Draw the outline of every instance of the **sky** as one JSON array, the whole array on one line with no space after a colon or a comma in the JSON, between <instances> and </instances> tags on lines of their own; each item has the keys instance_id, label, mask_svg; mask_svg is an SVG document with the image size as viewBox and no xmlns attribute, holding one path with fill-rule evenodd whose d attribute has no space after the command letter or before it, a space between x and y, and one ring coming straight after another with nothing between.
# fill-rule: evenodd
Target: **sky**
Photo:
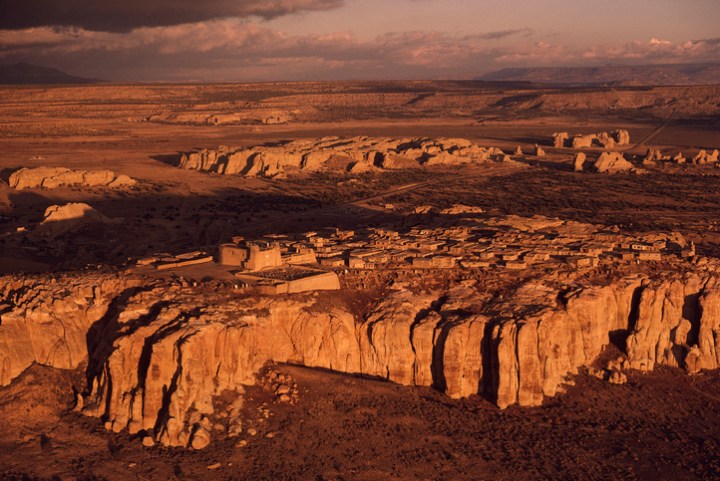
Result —
<instances>
[{"instance_id":1,"label":"sky","mask_svg":"<svg viewBox=\"0 0 720 481\"><path fill-rule=\"evenodd\" d=\"M57 68L72 74L115 81L281 81L381 79L469 79L501 68L551 66L598 66L603 65L720 62L720 0L261 0L0 0L0 64L23 62Z\"/></svg>"}]
</instances>

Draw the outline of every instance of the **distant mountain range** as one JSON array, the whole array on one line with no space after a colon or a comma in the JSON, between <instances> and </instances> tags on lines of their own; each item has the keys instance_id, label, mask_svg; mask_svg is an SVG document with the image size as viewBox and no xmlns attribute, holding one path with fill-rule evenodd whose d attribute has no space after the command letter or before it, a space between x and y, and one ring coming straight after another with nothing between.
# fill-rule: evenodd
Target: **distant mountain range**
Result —
<instances>
[{"instance_id":1,"label":"distant mountain range","mask_svg":"<svg viewBox=\"0 0 720 481\"><path fill-rule=\"evenodd\" d=\"M101 82L99 80L74 76L53 68L42 67L25 63L18 63L9 65L0 65L0 84L88 84Z\"/></svg>"},{"instance_id":2,"label":"distant mountain range","mask_svg":"<svg viewBox=\"0 0 720 481\"><path fill-rule=\"evenodd\" d=\"M720 63L704 63L702 64L671 64L659 65L611 66L589 67L555 67L507 68L480 76L476 80L489 81L508 81L517 82L521 81L537 83L568 85L622 85L626 86L663 85L697 85L720 84Z\"/></svg>"}]
</instances>

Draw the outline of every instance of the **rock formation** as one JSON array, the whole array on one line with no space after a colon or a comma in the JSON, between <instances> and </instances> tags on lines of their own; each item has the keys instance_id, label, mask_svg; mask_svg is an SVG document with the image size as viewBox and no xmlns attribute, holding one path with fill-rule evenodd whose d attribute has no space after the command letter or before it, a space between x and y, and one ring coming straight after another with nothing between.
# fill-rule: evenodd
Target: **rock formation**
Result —
<instances>
[{"instance_id":1,"label":"rock formation","mask_svg":"<svg viewBox=\"0 0 720 481\"><path fill-rule=\"evenodd\" d=\"M140 283L139 279L130 279L125 276L99 275L87 275L79 277L69 276L54 277L49 279L40 277L5 277L0 280L0 386L7 385L34 362L62 369L75 369L89 357L86 336L94 323L98 322L121 301L123 291Z\"/></svg>"},{"instance_id":2,"label":"rock formation","mask_svg":"<svg viewBox=\"0 0 720 481\"><path fill-rule=\"evenodd\" d=\"M602 133L596 134L596 139L602 147L611 149L616 146L616 142L614 137L610 134L604 132Z\"/></svg>"},{"instance_id":3,"label":"rock formation","mask_svg":"<svg viewBox=\"0 0 720 481\"><path fill-rule=\"evenodd\" d=\"M554 278L531 278L499 298L470 283L443 290L419 291L400 284L372 306L362 318L337 299L331 302L314 294L240 297L219 291L213 296L198 296L194 289L177 283L111 275L67 275L56 280L0 278L0 385L7 385L33 362L70 370L86 362L87 388L78 407L86 414L104 418L108 429L133 433L167 445L203 448L215 437L236 435L245 387L259 383L258 373L267 361L285 362L377 377L405 385L431 386L454 398L480 394L504 407L514 404L534 406L563 390L567 377L592 364L612 339L627 357L610 371L609 380L621 384L623 368L650 370L657 365L679 366L690 372L717 368L720 360L720 288L716 276L699 272L685 275L680 273L628 274L607 284L593 285L579 278L560 288Z\"/></svg>"},{"instance_id":4,"label":"rock formation","mask_svg":"<svg viewBox=\"0 0 720 481\"><path fill-rule=\"evenodd\" d=\"M565 147L570 146L574 149L589 148L595 146L611 149L621 145L626 145L630 143L630 136L627 130L620 129L612 132L602 132L594 134L578 134L572 137L566 132L557 133L553 134L553 145L556 147Z\"/></svg>"},{"instance_id":5,"label":"rock formation","mask_svg":"<svg viewBox=\"0 0 720 481\"><path fill-rule=\"evenodd\" d=\"M673 162L674 162L678 164L685 164L687 160L682 154L682 152L679 152L672 158Z\"/></svg>"},{"instance_id":6,"label":"rock formation","mask_svg":"<svg viewBox=\"0 0 720 481\"><path fill-rule=\"evenodd\" d=\"M623 172L636 171L633 165L625 159L621 153L613 152L603 152L593 165L597 172L610 174Z\"/></svg>"},{"instance_id":7,"label":"rock formation","mask_svg":"<svg viewBox=\"0 0 720 481\"><path fill-rule=\"evenodd\" d=\"M43 219L35 231L37 234L55 237L62 235L77 229L85 225L98 223L103 224L110 224L118 221L108 218L89 205L84 203L70 203L63 205L57 205L49 206L45 211Z\"/></svg>"},{"instance_id":8,"label":"rock formation","mask_svg":"<svg viewBox=\"0 0 720 481\"><path fill-rule=\"evenodd\" d=\"M230 148L223 145L216 150L203 150L183 154L179 163L180 168L228 175L257 176L273 178L285 175L289 172L314 171L325 168L339 168L355 173L359 173L377 169L398 169L415 168L426 165L450 165L482 162L493 159L500 160L504 154L499 149L481 147L465 139L409 139L405 138L397 139L360 137L350 138L328 137L323 139L294 141L280 146L257 146L249 148Z\"/></svg>"},{"instance_id":9,"label":"rock formation","mask_svg":"<svg viewBox=\"0 0 720 481\"><path fill-rule=\"evenodd\" d=\"M697 155L692 160L693 164L697 165L714 164L718 163L718 159L720 155L719 151L715 149L712 153L708 153L705 149L699 151Z\"/></svg>"},{"instance_id":10,"label":"rock formation","mask_svg":"<svg viewBox=\"0 0 720 481\"><path fill-rule=\"evenodd\" d=\"M569 134L566 132L561 132L557 133L553 133L553 146L557 148L565 147L566 142L569 138Z\"/></svg>"},{"instance_id":11,"label":"rock formation","mask_svg":"<svg viewBox=\"0 0 720 481\"><path fill-rule=\"evenodd\" d=\"M626 145L630 144L630 135L628 131L623 129L620 129L613 132L612 131L612 135L618 145Z\"/></svg>"},{"instance_id":12,"label":"rock formation","mask_svg":"<svg viewBox=\"0 0 720 481\"><path fill-rule=\"evenodd\" d=\"M579 152L575 155L574 162L574 170L577 172L582 172L584 169L584 165L587 159L587 157L585 153Z\"/></svg>"},{"instance_id":13,"label":"rock formation","mask_svg":"<svg viewBox=\"0 0 720 481\"><path fill-rule=\"evenodd\" d=\"M594 133L589 135L577 135L572 138L572 148L575 149L588 148L592 146L597 137Z\"/></svg>"},{"instance_id":14,"label":"rock formation","mask_svg":"<svg viewBox=\"0 0 720 481\"><path fill-rule=\"evenodd\" d=\"M658 148L649 148L643 161L643 165L648 166L653 166L660 162L672 162L680 165L686 163L687 159L683 156L682 152L677 152L674 156L669 154L663 154ZM708 154L705 150L701 150L693 159L693 164L697 165L712 164L717 163L718 159L718 151Z\"/></svg>"},{"instance_id":15,"label":"rock formation","mask_svg":"<svg viewBox=\"0 0 720 481\"><path fill-rule=\"evenodd\" d=\"M441 214L448 215L472 214L476 214L485 212L485 210L479 207L473 206L469 206L461 204L455 204L451 207L447 208L440 211Z\"/></svg>"},{"instance_id":16,"label":"rock formation","mask_svg":"<svg viewBox=\"0 0 720 481\"><path fill-rule=\"evenodd\" d=\"M671 158L663 156L659 150L654 148L648 149L645 157L643 160L643 165L648 166L654 165L659 161L664 160L668 160Z\"/></svg>"},{"instance_id":17,"label":"rock formation","mask_svg":"<svg viewBox=\"0 0 720 481\"><path fill-rule=\"evenodd\" d=\"M205 125L275 125L286 124L293 121L297 109L262 108L261 104L254 102L246 102L240 111L231 110L221 111L210 110L198 112L195 108L184 111L173 110L159 113L144 117L142 121L166 124Z\"/></svg>"},{"instance_id":18,"label":"rock formation","mask_svg":"<svg viewBox=\"0 0 720 481\"><path fill-rule=\"evenodd\" d=\"M9 178L9 186L15 189L42 188L51 189L63 186L83 186L87 187L106 186L112 188L117 188L135 185L136 181L125 174L117 176L114 172L107 170L75 170L59 167L39 167L35 168L22 168L12 173Z\"/></svg>"}]
</instances>

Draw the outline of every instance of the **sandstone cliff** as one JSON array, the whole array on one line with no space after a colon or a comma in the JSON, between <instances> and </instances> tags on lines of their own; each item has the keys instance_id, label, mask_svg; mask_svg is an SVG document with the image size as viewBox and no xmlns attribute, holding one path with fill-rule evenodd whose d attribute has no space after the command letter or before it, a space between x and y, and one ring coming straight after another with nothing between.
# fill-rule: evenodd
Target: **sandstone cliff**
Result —
<instances>
[{"instance_id":1,"label":"sandstone cliff","mask_svg":"<svg viewBox=\"0 0 720 481\"><path fill-rule=\"evenodd\" d=\"M70 186L77 185L89 187L102 186L113 188L125 187L135 185L136 181L126 175L117 175L113 172L108 170L75 170L59 167L38 167L36 168L22 168L12 173L9 178L9 186L15 189L42 188L51 189L63 186Z\"/></svg>"},{"instance_id":2,"label":"sandstone cliff","mask_svg":"<svg viewBox=\"0 0 720 481\"><path fill-rule=\"evenodd\" d=\"M93 324L100 321L107 313L114 299L130 286L138 284L138 280L130 280L108 275L88 275L83 277L37 278L4 277L0 282L0 387L8 384L34 362L64 369L76 368L87 359L86 335Z\"/></svg>"},{"instance_id":3,"label":"sandstone cliff","mask_svg":"<svg viewBox=\"0 0 720 481\"><path fill-rule=\"evenodd\" d=\"M421 291L399 284L361 318L341 301L342 292L274 297L239 297L231 292L217 292L212 296L199 296L195 287L108 276L67 277L54 281L2 279L0 314L0 384L5 385L34 362L61 368L74 368L86 361L87 387L79 407L87 414L105 419L108 429L141 433L167 445L203 448L213 437L237 434L244 388L257 382L256 375L267 361L285 362L380 378L406 385L431 386L454 398L479 394L504 407L514 404L531 407L560 392L569 376L593 364L611 340L627 355L622 367L649 370L658 365L680 366L690 372L717 368L720 361L720 289L712 274L631 274L600 286L581 279L560 284L553 278L528 280L500 297L471 282L443 291ZM230 405L222 405L222 399L235 399Z\"/></svg>"},{"instance_id":4,"label":"sandstone cliff","mask_svg":"<svg viewBox=\"0 0 720 481\"><path fill-rule=\"evenodd\" d=\"M277 146L256 146L248 148L233 148L222 146L215 150L204 149L182 155L179 164L180 168L228 175L259 176L273 178L285 176L288 171L314 171L324 168L337 168L354 172L361 172L377 169L393 169L416 168L422 165L456 165L502 158L503 152L499 149L481 147L465 139L414 139L402 138L398 139L359 137L348 138L328 137L315 140L300 140Z\"/></svg>"}]
</instances>

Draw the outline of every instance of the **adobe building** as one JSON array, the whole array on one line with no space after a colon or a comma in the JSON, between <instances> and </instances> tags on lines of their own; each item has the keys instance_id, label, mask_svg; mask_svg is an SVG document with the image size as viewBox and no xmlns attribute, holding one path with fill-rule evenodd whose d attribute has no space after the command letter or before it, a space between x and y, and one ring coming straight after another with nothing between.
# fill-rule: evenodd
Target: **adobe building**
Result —
<instances>
[{"instance_id":1,"label":"adobe building","mask_svg":"<svg viewBox=\"0 0 720 481\"><path fill-rule=\"evenodd\" d=\"M275 242L269 244L261 245L257 243L229 244L220 244L218 260L219 264L229 266L237 266L247 271L259 271L264 269L280 267L283 265L279 244Z\"/></svg>"},{"instance_id":2,"label":"adobe building","mask_svg":"<svg viewBox=\"0 0 720 481\"><path fill-rule=\"evenodd\" d=\"M284 275L268 277L269 273L248 274L248 273L237 272L233 275L245 285L256 288L262 294L276 295L283 294L293 294L312 291L339 290L341 287L338 275L334 272L327 272L316 269L290 267L283 271Z\"/></svg>"}]
</instances>

